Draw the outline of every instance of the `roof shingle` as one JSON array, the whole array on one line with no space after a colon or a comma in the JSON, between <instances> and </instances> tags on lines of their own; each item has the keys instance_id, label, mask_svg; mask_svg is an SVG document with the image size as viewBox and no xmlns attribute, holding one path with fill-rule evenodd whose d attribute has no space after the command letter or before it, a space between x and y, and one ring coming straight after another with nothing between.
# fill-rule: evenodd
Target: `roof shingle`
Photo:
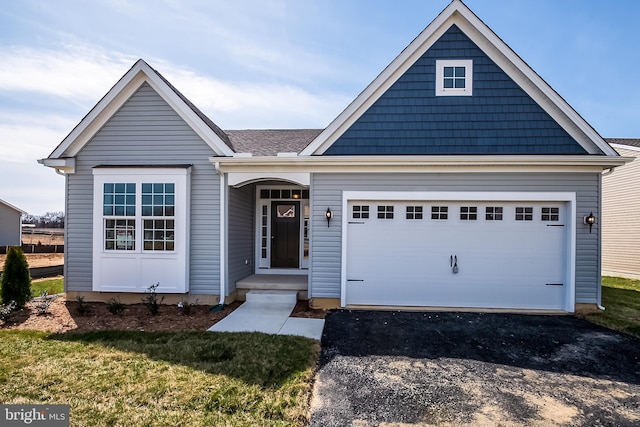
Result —
<instances>
[{"instance_id":1,"label":"roof shingle","mask_svg":"<svg viewBox=\"0 0 640 427\"><path fill-rule=\"evenodd\" d=\"M322 132L322 129L281 129L277 130L226 130L225 132L228 136L234 150L238 153L252 153L253 156L275 156L279 153L286 152L294 152L299 153L303 149Z\"/></svg>"}]
</instances>

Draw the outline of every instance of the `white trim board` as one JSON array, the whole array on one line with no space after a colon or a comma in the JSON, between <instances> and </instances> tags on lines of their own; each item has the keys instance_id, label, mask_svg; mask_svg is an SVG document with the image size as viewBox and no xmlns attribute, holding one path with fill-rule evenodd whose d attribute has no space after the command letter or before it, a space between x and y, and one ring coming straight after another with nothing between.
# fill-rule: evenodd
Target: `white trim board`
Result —
<instances>
[{"instance_id":1,"label":"white trim board","mask_svg":"<svg viewBox=\"0 0 640 427\"><path fill-rule=\"evenodd\" d=\"M341 271L341 306L346 307L347 252L348 232L347 226L349 221L348 204L349 200L384 201L398 201L402 200L413 201L530 201L554 201L567 203L567 245L565 249L566 261L566 280L567 284L564 311L571 312L575 311L576 243L577 232L576 227L576 194L572 192L428 192L417 191L413 192L358 191L344 191L342 195Z\"/></svg>"}]
</instances>

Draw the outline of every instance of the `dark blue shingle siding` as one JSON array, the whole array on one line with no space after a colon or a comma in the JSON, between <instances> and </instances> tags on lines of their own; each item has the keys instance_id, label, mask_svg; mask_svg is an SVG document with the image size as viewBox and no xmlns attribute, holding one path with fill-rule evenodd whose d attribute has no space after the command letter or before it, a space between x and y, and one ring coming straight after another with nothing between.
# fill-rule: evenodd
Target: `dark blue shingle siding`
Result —
<instances>
[{"instance_id":1,"label":"dark blue shingle siding","mask_svg":"<svg viewBox=\"0 0 640 427\"><path fill-rule=\"evenodd\" d=\"M387 154L406 155L455 154L586 154L585 150L564 130L458 28L454 25L384 94L326 151L325 155L378 155ZM450 97L446 96L435 97L435 59L473 59L473 96Z\"/></svg>"}]
</instances>

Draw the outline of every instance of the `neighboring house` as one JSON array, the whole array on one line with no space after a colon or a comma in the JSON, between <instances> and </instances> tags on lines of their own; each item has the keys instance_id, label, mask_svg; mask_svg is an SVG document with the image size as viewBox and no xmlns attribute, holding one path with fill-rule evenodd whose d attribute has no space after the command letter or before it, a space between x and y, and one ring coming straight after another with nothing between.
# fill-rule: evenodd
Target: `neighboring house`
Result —
<instances>
[{"instance_id":1,"label":"neighboring house","mask_svg":"<svg viewBox=\"0 0 640 427\"><path fill-rule=\"evenodd\" d=\"M294 288L310 298L313 306L431 306L574 311L576 305L600 303L600 223L591 228L582 221L591 212L600 219L601 171L624 164L625 160L535 72L459 0L455 0L324 130L221 130L156 71L140 59L42 163L66 174L66 239L65 282L70 299L82 293L89 299L108 299L115 292L136 302L149 285L159 283L158 292L208 303L241 298L248 288Z\"/></svg>"},{"instance_id":2,"label":"neighboring house","mask_svg":"<svg viewBox=\"0 0 640 427\"><path fill-rule=\"evenodd\" d=\"M26 212L0 199L0 246L20 246L22 241L21 236L21 217L26 214Z\"/></svg>"},{"instance_id":3,"label":"neighboring house","mask_svg":"<svg viewBox=\"0 0 640 427\"><path fill-rule=\"evenodd\" d=\"M622 168L615 169L614 173L604 173L602 180L602 274L621 277L640 279L640 160L640 139L606 139L622 156L636 159Z\"/></svg>"}]
</instances>

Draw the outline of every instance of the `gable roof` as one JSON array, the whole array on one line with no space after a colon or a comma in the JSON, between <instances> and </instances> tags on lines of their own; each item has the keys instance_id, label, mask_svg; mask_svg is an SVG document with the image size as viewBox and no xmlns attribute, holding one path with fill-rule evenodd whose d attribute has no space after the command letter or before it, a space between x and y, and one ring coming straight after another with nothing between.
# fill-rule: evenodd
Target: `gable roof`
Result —
<instances>
[{"instance_id":1,"label":"gable roof","mask_svg":"<svg viewBox=\"0 0 640 427\"><path fill-rule=\"evenodd\" d=\"M182 94L162 76L140 58L132 67L93 108L45 160L73 158L91 139L102 127L127 101L140 87L145 82L149 84L204 141L218 156L232 156L233 152L228 138L224 132L209 119ZM45 164L54 166L52 162L44 162Z\"/></svg>"},{"instance_id":2,"label":"gable roof","mask_svg":"<svg viewBox=\"0 0 640 427\"><path fill-rule=\"evenodd\" d=\"M5 206L18 212L22 215L26 215L28 213L21 209L14 206L1 199L0 200L0 204L5 205Z\"/></svg>"},{"instance_id":3,"label":"gable roof","mask_svg":"<svg viewBox=\"0 0 640 427\"><path fill-rule=\"evenodd\" d=\"M606 138L606 141L610 144L614 144L618 145L625 146L640 148L640 139L630 138Z\"/></svg>"},{"instance_id":4,"label":"gable roof","mask_svg":"<svg viewBox=\"0 0 640 427\"><path fill-rule=\"evenodd\" d=\"M426 52L436 43L445 32L455 25L472 41L515 82L576 141L590 154L617 156L617 154L591 126L558 94L460 0L454 0L399 54L374 80L325 130L299 154L303 156L322 155L379 99L383 96L392 85Z\"/></svg>"},{"instance_id":5,"label":"gable roof","mask_svg":"<svg viewBox=\"0 0 640 427\"><path fill-rule=\"evenodd\" d=\"M250 153L254 156L275 156L279 153L298 153L303 149L315 138L322 132L322 129L281 129L277 130L225 130L235 151L239 153Z\"/></svg>"}]
</instances>

